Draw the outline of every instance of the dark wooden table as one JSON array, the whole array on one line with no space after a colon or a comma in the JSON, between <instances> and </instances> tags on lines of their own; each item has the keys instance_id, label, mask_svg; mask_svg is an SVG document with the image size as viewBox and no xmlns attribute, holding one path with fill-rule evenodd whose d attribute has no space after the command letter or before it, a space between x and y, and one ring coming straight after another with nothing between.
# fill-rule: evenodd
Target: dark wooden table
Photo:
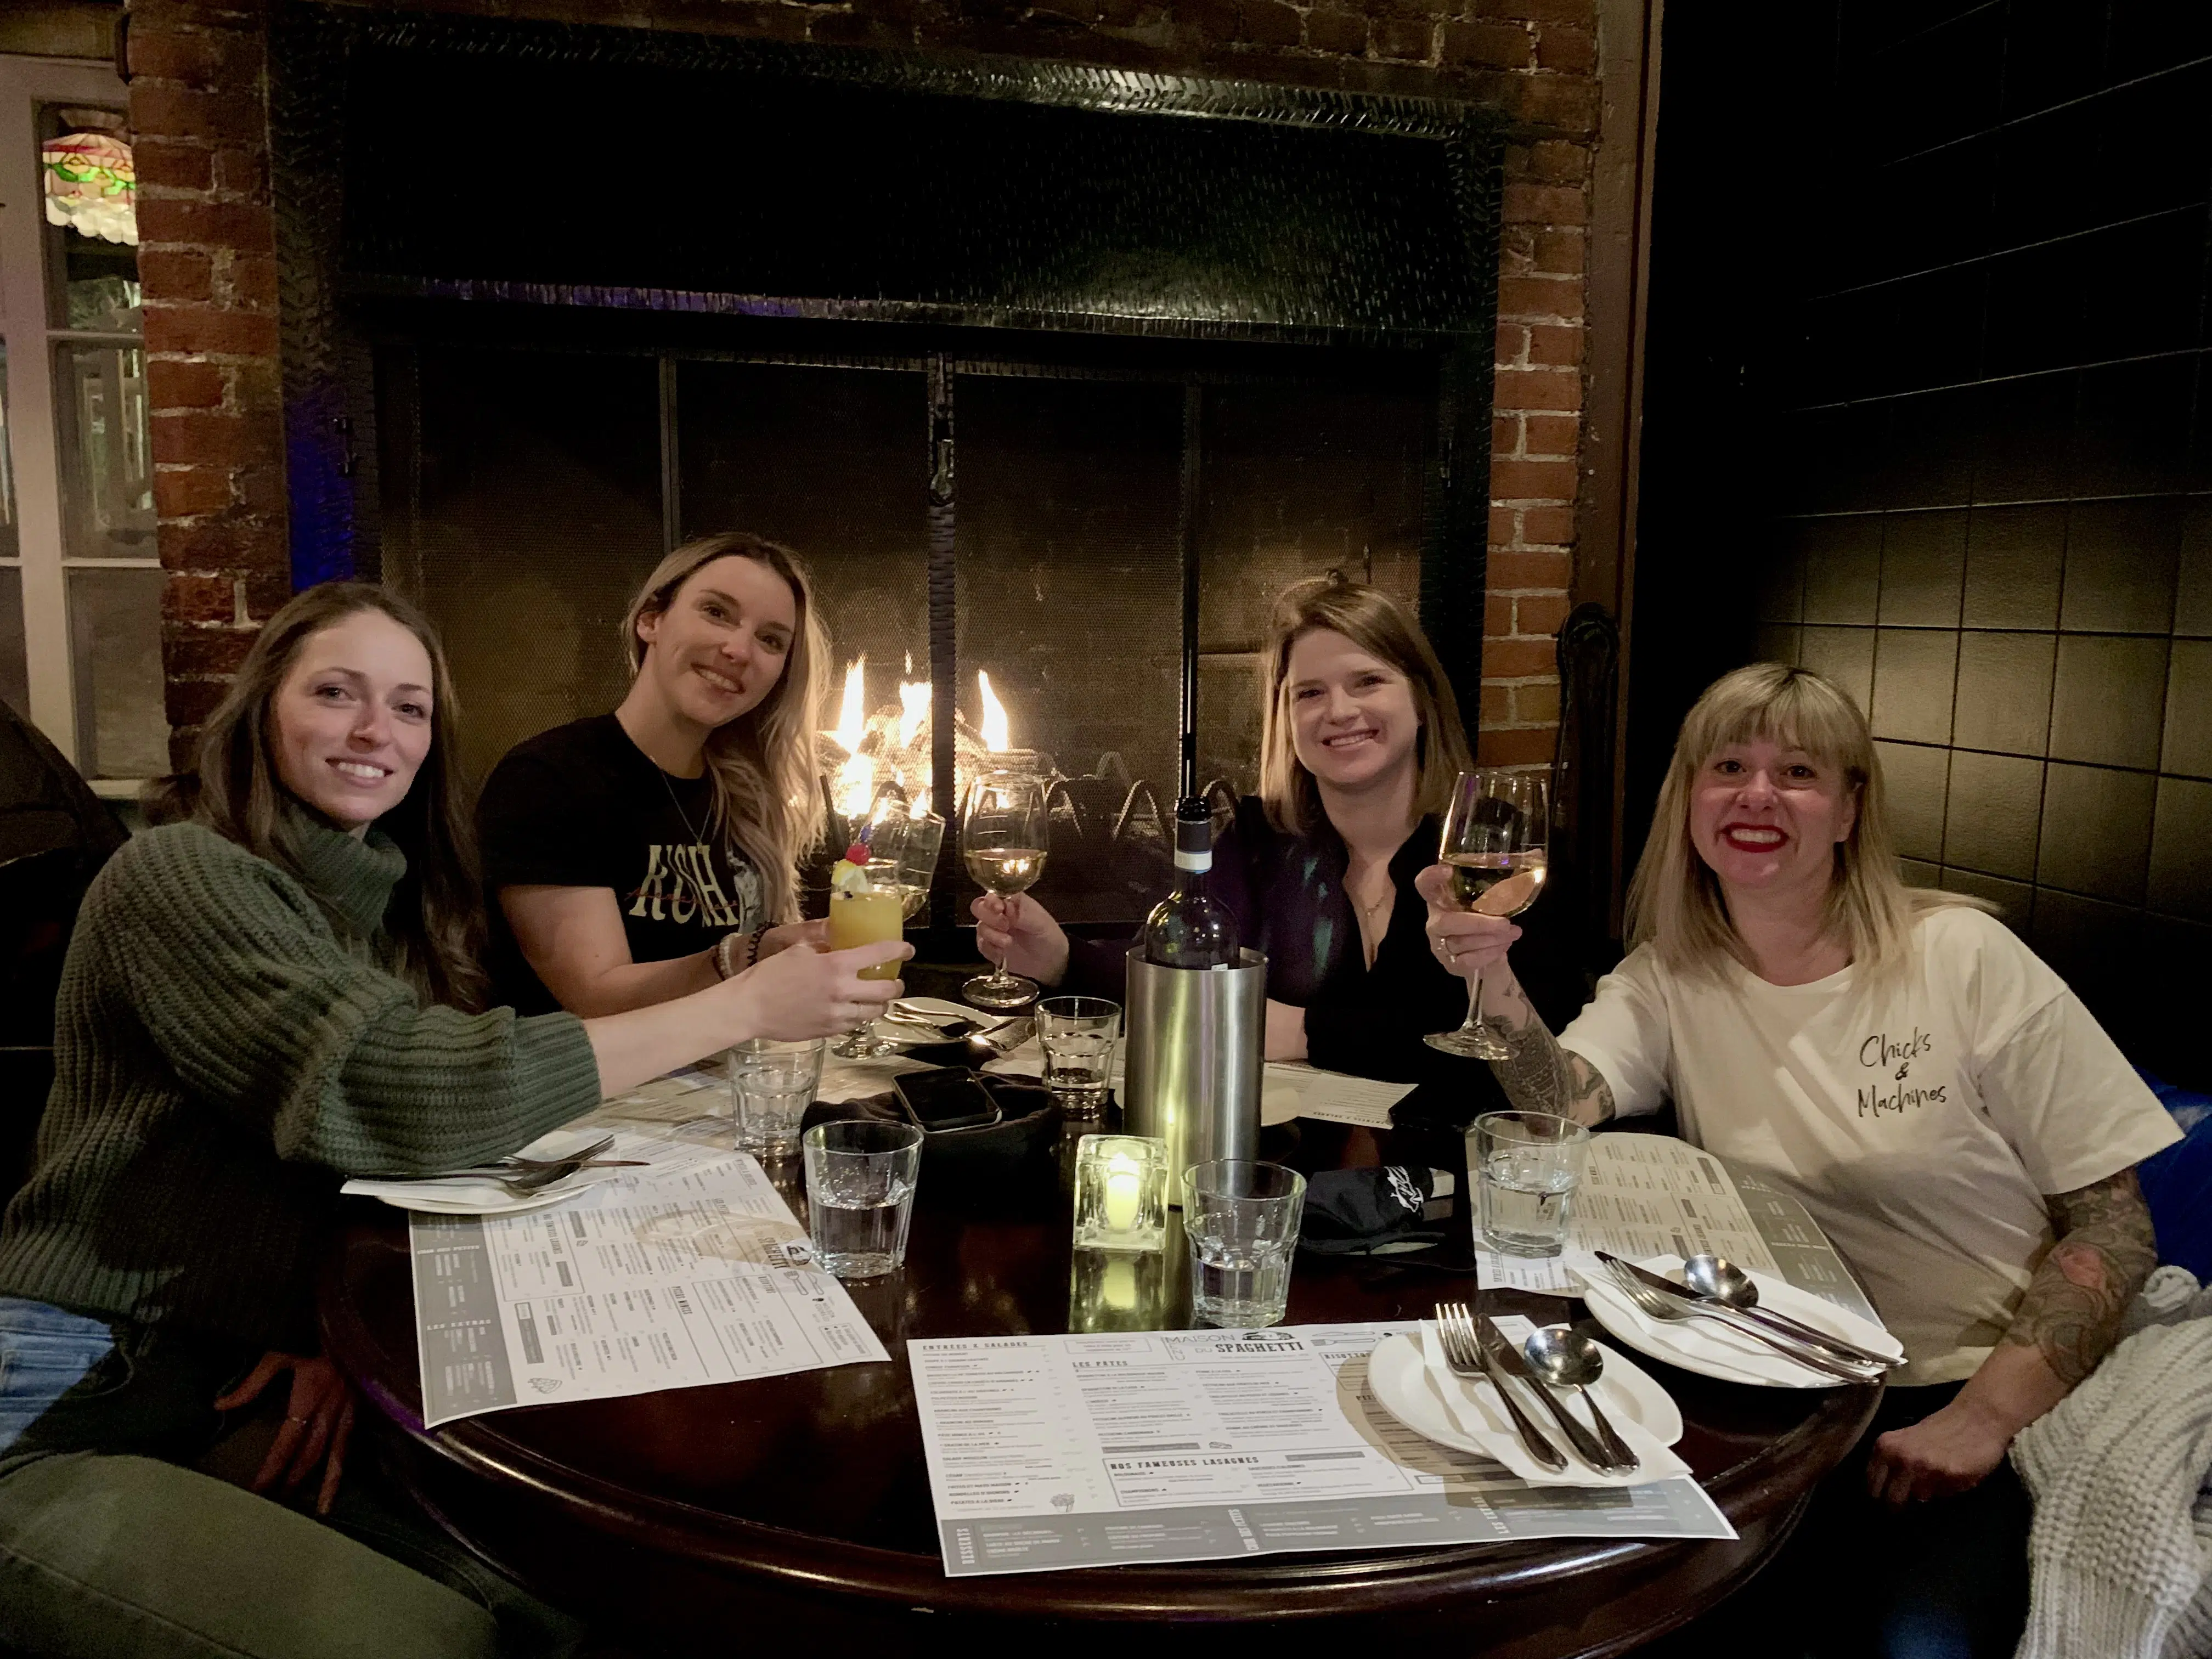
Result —
<instances>
[{"instance_id":1,"label":"dark wooden table","mask_svg":"<svg viewBox=\"0 0 2212 1659\"><path fill-rule=\"evenodd\" d=\"M953 1579L943 1575L904 1344L908 1338L1187 1325L1187 1273L1178 1238L1134 1311L1108 1310L1087 1280L1073 1284L1065 1198L1042 1193L1030 1216L980 1219L921 1208L902 1273L849 1287L894 1361L609 1401L526 1407L422 1430L404 1218L363 1200L351 1212L322 1295L327 1350L391 1425L401 1476L461 1539L554 1602L660 1641L722 1643L758 1636L1047 1638L1060 1649L1213 1635L1247 1620L1334 1636L1430 1638L1499 1659L1623 1653L1710 1607L1759 1567L1788 1535L1816 1480L1839 1461L1872 1415L1879 1389L1783 1390L1739 1386L1650 1364L1680 1403L1687 1427L1679 1449L1741 1535L1735 1543L1571 1540ZM1472 1281L1376 1262L1299 1261L1287 1322L1409 1320ZM1498 1292L1492 1306L1553 1321L1581 1304Z\"/></svg>"}]
</instances>

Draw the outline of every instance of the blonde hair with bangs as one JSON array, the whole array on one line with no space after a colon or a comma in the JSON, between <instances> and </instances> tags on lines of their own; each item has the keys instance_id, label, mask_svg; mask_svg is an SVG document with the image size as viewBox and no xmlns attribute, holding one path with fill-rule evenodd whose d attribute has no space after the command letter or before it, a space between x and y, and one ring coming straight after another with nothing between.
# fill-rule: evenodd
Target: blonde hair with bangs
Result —
<instances>
[{"instance_id":1,"label":"blonde hair with bangs","mask_svg":"<svg viewBox=\"0 0 2212 1659\"><path fill-rule=\"evenodd\" d=\"M1714 975L1728 957L1756 972L1756 965L1733 926L1717 879L1696 849L1690 831L1691 804L1697 781L1718 750L1760 738L1799 749L1838 772L1856 807L1852 830L1834 849L1834 874L1826 898L1823 932L1849 948L1851 960L1872 980L1903 969L1913 927L1920 913L1949 905L1990 908L1966 896L1905 886L1898 870L1881 769L1866 720L1847 693L1813 670L1761 662L1735 670L1707 688L1684 720L1659 796L1652 830L1627 894L1630 948L1650 940L1668 967L1680 973Z\"/></svg>"},{"instance_id":2,"label":"blonde hair with bangs","mask_svg":"<svg viewBox=\"0 0 2212 1659\"><path fill-rule=\"evenodd\" d=\"M672 550L651 574L633 600L621 626L632 677L641 669L648 647L636 630L642 617L667 612L684 583L707 565L730 556L751 559L782 578L793 593L797 623L781 676L761 704L709 734L703 755L712 782L714 821L725 840L759 872L772 921L794 920L798 914L798 864L823 833L825 815L817 775L817 738L830 647L804 567L791 550L748 532L726 532L696 539Z\"/></svg>"},{"instance_id":3,"label":"blonde hair with bangs","mask_svg":"<svg viewBox=\"0 0 2212 1659\"><path fill-rule=\"evenodd\" d=\"M1289 657L1296 641L1316 630L1335 632L1407 679L1419 725L1415 744L1414 811L1417 818L1444 811L1457 774L1474 766L1452 688L1431 645L1411 615L1390 594L1334 573L1291 585L1274 603L1265 652L1267 681L1261 748L1260 797L1268 819L1279 830L1309 836L1326 820L1314 776L1296 757L1290 706Z\"/></svg>"}]
</instances>

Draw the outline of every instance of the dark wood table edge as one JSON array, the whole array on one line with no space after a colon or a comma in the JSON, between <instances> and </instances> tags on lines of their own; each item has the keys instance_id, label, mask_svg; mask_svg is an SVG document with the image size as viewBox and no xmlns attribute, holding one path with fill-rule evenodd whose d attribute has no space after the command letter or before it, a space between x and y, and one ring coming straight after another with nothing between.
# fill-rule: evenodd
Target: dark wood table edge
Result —
<instances>
[{"instance_id":1,"label":"dark wood table edge","mask_svg":"<svg viewBox=\"0 0 2212 1659\"><path fill-rule=\"evenodd\" d=\"M1402 1612L1409 1598L1558 1595L1597 1573L1657 1574L1712 1545L1713 1540L1553 1540L1457 1545L1328 1557L1286 1553L1240 1561L1235 1583L1213 1563L1139 1565L1020 1575L951 1577L937 1557L824 1538L629 1491L543 1458L493 1427L507 1413L426 1430L417 1411L377 1383L362 1360L380 1347L338 1286L358 1234L349 1230L326 1264L321 1307L325 1349L389 1425L451 1471L525 1494L610 1542L651 1550L676 1548L693 1564L791 1594L854 1597L884 1606L1006 1619L1006 1577L1024 1583L1021 1620L1142 1621L1260 1618L1304 1622ZM1759 1554L1729 1576L1731 1585L1748 1577L1785 1540L1809 1494L1750 1457L1702 1482L1738 1533L1771 1532ZM1866 1429L1882 1396L1880 1386L1827 1391L1831 1402L1856 1401L1856 1411L1826 1410L1802 1452L1834 1467ZM1644 1641L1695 1614L1694 1607L1633 1639Z\"/></svg>"}]
</instances>

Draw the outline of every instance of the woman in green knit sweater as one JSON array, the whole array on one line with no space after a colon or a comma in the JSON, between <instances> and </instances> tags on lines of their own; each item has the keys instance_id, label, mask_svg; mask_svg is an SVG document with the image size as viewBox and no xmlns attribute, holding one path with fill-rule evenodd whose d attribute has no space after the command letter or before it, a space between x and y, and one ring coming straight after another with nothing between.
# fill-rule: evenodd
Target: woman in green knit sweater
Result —
<instances>
[{"instance_id":1,"label":"woman in green knit sweater","mask_svg":"<svg viewBox=\"0 0 2212 1659\"><path fill-rule=\"evenodd\" d=\"M56 1014L56 1073L32 1176L0 1224L0 1640L43 1654L445 1655L556 1648L564 1638L489 1576L421 1547L421 1532L340 1480L354 1410L346 1382L319 1353L310 1291L345 1177L422 1176L501 1156L621 1091L744 1038L825 1036L872 1017L902 987L858 971L908 954L905 945L782 952L720 984L653 1007L592 1019L482 1009L481 905L453 762L454 705L435 635L416 611L378 587L333 583L296 597L266 625L201 738L197 775L176 781L170 804L189 816L135 837L94 881L73 936ZM283 1415L250 1487L313 1493L332 1527L196 1471L255 1405L283 1397Z\"/></svg>"}]
</instances>

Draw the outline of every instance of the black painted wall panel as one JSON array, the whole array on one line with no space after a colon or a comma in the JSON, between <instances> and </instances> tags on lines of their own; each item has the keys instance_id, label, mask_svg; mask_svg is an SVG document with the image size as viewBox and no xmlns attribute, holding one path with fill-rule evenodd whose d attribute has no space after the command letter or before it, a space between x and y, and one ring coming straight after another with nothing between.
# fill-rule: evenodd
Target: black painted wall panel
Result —
<instances>
[{"instance_id":1,"label":"black painted wall panel","mask_svg":"<svg viewBox=\"0 0 2212 1659\"><path fill-rule=\"evenodd\" d=\"M1699 686L1735 661L1780 656L1831 673L1868 708L1895 799L1908 877L1987 896L2077 988L2140 1062L2212 1084L2212 1045L2201 1016L2212 987L2212 7L2154 0L1983 0L1979 4L1826 0L1786 9L1710 0L1668 10L1656 203L1649 429L1739 434L1764 460L1717 560L1688 445L1647 437L1632 685L1630 823L1645 811L1681 712ZM1728 228L1747 198L1764 203L1758 291L1746 295Z\"/></svg>"}]
</instances>

